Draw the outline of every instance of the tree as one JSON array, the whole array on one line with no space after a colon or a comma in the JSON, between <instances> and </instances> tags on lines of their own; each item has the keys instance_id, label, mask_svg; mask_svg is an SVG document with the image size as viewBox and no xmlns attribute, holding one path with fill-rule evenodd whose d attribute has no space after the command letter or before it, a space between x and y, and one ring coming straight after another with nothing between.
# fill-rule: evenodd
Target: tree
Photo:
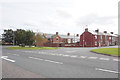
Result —
<instances>
[{"instance_id":1,"label":"tree","mask_svg":"<svg viewBox=\"0 0 120 80\"><path fill-rule=\"evenodd\" d=\"M17 29L15 32L15 40L16 44L20 45L18 44L23 44L31 46L35 40L35 33L32 31L28 30L26 31L22 29Z\"/></svg>"},{"instance_id":2,"label":"tree","mask_svg":"<svg viewBox=\"0 0 120 80\"><path fill-rule=\"evenodd\" d=\"M44 34L37 33L36 38L36 46L40 46L38 47L44 46L44 43L48 42L47 41Z\"/></svg>"},{"instance_id":3,"label":"tree","mask_svg":"<svg viewBox=\"0 0 120 80\"><path fill-rule=\"evenodd\" d=\"M14 33L15 32L11 29L7 29L9 30L4 30L4 33L2 34L3 38L3 40L2 38L3 43L9 43L9 44L13 43Z\"/></svg>"},{"instance_id":4,"label":"tree","mask_svg":"<svg viewBox=\"0 0 120 80\"><path fill-rule=\"evenodd\" d=\"M31 46L35 40L35 33L32 31L28 30L27 32L26 30L26 40L25 41L26 45L27 45Z\"/></svg>"},{"instance_id":5,"label":"tree","mask_svg":"<svg viewBox=\"0 0 120 80\"><path fill-rule=\"evenodd\" d=\"M21 44L25 44L26 40L25 42L26 38L26 31L22 29L18 29L14 32L15 36L15 42L17 45Z\"/></svg>"}]
</instances>

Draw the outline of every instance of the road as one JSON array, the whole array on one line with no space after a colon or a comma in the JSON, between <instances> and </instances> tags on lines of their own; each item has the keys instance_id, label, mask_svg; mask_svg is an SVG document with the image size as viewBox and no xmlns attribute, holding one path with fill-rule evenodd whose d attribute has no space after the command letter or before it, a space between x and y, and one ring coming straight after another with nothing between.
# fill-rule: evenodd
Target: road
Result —
<instances>
[{"instance_id":1,"label":"road","mask_svg":"<svg viewBox=\"0 0 120 80\"><path fill-rule=\"evenodd\" d=\"M119 71L118 70L118 65L119 59L116 57L107 56L90 52L91 49L94 49L92 48L63 48L55 50L10 50L6 48L8 47L3 46L2 49L2 77L5 78L118 78Z\"/></svg>"}]
</instances>

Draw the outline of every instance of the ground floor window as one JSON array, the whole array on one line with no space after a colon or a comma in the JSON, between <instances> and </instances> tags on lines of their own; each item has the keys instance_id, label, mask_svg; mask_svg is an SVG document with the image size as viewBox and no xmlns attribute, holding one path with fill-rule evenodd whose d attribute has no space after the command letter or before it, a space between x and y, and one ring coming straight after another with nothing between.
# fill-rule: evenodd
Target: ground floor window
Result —
<instances>
[{"instance_id":1,"label":"ground floor window","mask_svg":"<svg viewBox=\"0 0 120 80\"><path fill-rule=\"evenodd\" d=\"M97 46L97 41L95 41L95 45Z\"/></svg>"}]
</instances>

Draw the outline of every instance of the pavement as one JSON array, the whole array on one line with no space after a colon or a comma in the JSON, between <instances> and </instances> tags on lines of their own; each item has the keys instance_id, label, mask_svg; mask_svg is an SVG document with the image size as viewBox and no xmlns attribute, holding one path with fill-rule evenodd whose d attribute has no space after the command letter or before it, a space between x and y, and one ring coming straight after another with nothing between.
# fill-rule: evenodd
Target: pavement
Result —
<instances>
[{"instance_id":1,"label":"pavement","mask_svg":"<svg viewBox=\"0 0 120 80\"><path fill-rule=\"evenodd\" d=\"M10 50L5 46L3 46L2 49L2 77L5 78L118 78L118 74L120 73L118 69L118 64L120 61L120 59L117 57L108 56L99 54L96 54L89 51L92 49L96 49L94 48L63 48L52 50Z\"/></svg>"}]
</instances>

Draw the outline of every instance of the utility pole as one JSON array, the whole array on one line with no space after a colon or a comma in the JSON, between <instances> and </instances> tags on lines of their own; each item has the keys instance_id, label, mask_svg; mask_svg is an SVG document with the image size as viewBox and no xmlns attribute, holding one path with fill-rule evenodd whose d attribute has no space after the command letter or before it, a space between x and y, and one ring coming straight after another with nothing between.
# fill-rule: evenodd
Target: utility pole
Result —
<instances>
[{"instance_id":1,"label":"utility pole","mask_svg":"<svg viewBox=\"0 0 120 80\"><path fill-rule=\"evenodd\" d=\"M15 42L14 30L13 33L13 47Z\"/></svg>"},{"instance_id":2,"label":"utility pole","mask_svg":"<svg viewBox=\"0 0 120 80\"><path fill-rule=\"evenodd\" d=\"M75 42L75 32L74 34L74 44Z\"/></svg>"}]
</instances>

